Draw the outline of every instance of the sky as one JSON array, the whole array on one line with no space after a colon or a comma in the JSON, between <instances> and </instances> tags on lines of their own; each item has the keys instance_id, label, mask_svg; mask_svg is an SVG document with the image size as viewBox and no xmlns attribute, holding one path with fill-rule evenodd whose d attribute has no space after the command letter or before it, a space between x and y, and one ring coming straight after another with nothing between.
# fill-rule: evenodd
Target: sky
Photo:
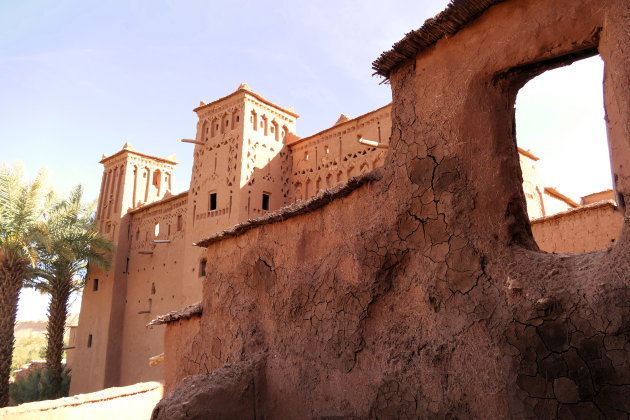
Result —
<instances>
[{"instance_id":1,"label":"sky","mask_svg":"<svg viewBox=\"0 0 630 420\"><path fill-rule=\"evenodd\" d=\"M0 1L0 162L22 161L27 175L32 178L40 168L47 167L50 181L58 192L69 191L76 183L84 183L86 199L96 200L102 175L101 156L119 151L125 142L131 142L138 151L159 156L177 155L178 165L174 180L174 193L188 189L192 163L192 145L181 143L179 139L195 137L196 116L192 110L202 100L209 102L232 92L243 82L268 99L284 107L294 107L298 114L297 135L308 136L331 126L342 113L355 117L391 102L391 87L373 74L370 63L402 37L445 8L447 0L409 1L340 0L311 2L292 0L269 2L235 0L230 2L184 0L70 1ZM576 75L541 76L523 88L517 102L517 133L519 145L540 156L549 184L574 197L611 187L601 97L602 65L598 57L590 63L570 66L580 68ZM22 294L18 319L44 318L47 298L28 292ZM565 174L574 172L581 155L602 161L589 167L605 174L597 177L586 171L586 181ZM561 85L569 88L570 98L553 90ZM570 131L558 131L558 124L573 127ZM574 114L584 111L590 118Z\"/></svg>"}]
</instances>

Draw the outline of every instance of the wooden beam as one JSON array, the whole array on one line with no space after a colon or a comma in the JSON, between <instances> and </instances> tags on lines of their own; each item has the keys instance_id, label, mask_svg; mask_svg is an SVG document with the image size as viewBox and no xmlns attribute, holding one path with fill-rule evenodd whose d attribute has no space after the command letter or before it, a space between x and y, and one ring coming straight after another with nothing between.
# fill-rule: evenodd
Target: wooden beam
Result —
<instances>
[{"instance_id":1,"label":"wooden beam","mask_svg":"<svg viewBox=\"0 0 630 420\"><path fill-rule=\"evenodd\" d=\"M205 142L195 141L197 140L186 139L182 139L181 142L187 143L191 143L201 145L206 144Z\"/></svg>"},{"instance_id":2,"label":"wooden beam","mask_svg":"<svg viewBox=\"0 0 630 420\"><path fill-rule=\"evenodd\" d=\"M144 251L142 250L137 252L140 254L144 254L148 255L153 254L153 251Z\"/></svg>"}]
</instances>

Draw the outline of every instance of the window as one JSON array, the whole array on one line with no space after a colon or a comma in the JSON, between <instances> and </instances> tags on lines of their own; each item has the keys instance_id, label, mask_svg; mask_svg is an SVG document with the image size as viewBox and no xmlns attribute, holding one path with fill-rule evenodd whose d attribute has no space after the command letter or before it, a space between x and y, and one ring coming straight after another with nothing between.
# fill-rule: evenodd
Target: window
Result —
<instances>
[{"instance_id":1,"label":"window","mask_svg":"<svg viewBox=\"0 0 630 420\"><path fill-rule=\"evenodd\" d=\"M605 249L615 242L621 233L622 215L614 205L611 174L602 85L604 64L600 57L595 56L545 71L549 66L534 71L530 80L519 90L515 105L516 139L519 147L518 152L522 176L522 188L528 217L531 224L533 238L541 250L565 254L587 252ZM589 196L597 196L596 202L602 206L596 212L588 208L581 212L570 211L588 204ZM595 222L601 217L607 219L606 223ZM561 218L548 219L555 214L562 214Z\"/></svg>"},{"instance_id":2,"label":"window","mask_svg":"<svg viewBox=\"0 0 630 420\"><path fill-rule=\"evenodd\" d=\"M215 191L214 193L210 193L209 200L209 211L215 211L217 208L217 194Z\"/></svg>"},{"instance_id":3,"label":"window","mask_svg":"<svg viewBox=\"0 0 630 420\"><path fill-rule=\"evenodd\" d=\"M97 278L96 277L93 281L93 290L94 292L98 291L99 283L99 279Z\"/></svg>"},{"instance_id":4,"label":"window","mask_svg":"<svg viewBox=\"0 0 630 420\"><path fill-rule=\"evenodd\" d=\"M155 223L154 228L154 236L157 237L159 236L160 228L160 227L159 223Z\"/></svg>"},{"instance_id":5,"label":"window","mask_svg":"<svg viewBox=\"0 0 630 420\"><path fill-rule=\"evenodd\" d=\"M204 259L200 260L199 269L199 277L205 277L206 275L206 268L207 260L206 258L202 258Z\"/></svg>"},{"instance_id":6,"label":"window","mask_svg":"<svg viewBox=\"0 0 630 420\"><path fill-rule=\"evenodd\" d=\"M270 206L269 207L270 201L270 194L268 193L263 193L262 196L262 209L265 210L269 210Z\"/></svg>"},{"instance_id":7,"label":"window","mask_svg":"<svg viewBox=\"0 0 630 420\"><path fill-rule=\"evenodd\" d=\"M183 219L182 215L178 215L177 218L177 232L182 231L183 227Z\"/></svg>"},{"instance_id":8,"label":"window","mask_svg":"<svg viewBox=\"0 0 630 420\"><path fill-rule=\"evenodd\" d=\"M93 337L92 334L89 334L88 338L87 347L89 348L93 347L92 346Z\"/></svg>"}]
</instances>

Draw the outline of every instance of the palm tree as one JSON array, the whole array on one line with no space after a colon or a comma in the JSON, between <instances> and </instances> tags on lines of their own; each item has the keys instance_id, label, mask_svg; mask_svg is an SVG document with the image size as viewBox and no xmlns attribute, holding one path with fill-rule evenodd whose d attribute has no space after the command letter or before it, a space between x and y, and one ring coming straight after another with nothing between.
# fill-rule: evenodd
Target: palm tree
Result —
<instances>
[{"instance_id":1,"label":"palm tree","mask_svg":"<svg viewBox=\"0 0 630 420\"><path fill-rule=\"evenodd\" d=\"M9 400L9 382L14 342L14 329L15 325L19 292L23 285L28 267L34 263L36 256L35 243L41 239L41 216L44 181L45 175L41 171L32 183L28 184L24 182L21 168L17 167L10 169L3 165L0 168L0 407L5 407Z\"/></svg>"},{"instance_id":2,"label":"palm tree","mask_svg":"<svg viewBox=\"0 0 630 420\"><path fill-rule=\"evenodd\" d=\"M47 241L38 248L38 260L30 277L24 285L51 295L48 312L46 360L47 368L51 372L54 391L58 393L61 389L63 368L62 364L63 338L67 316L68 303L71 293L81 290L84 284L88 264L109 270L113 243L99 233L93 215L96 203L85 207L81 202L84 189L79 184L72 191L67 199L58 200L51 196L44 218L46 227Z\"/></svg>"}]
</instances>

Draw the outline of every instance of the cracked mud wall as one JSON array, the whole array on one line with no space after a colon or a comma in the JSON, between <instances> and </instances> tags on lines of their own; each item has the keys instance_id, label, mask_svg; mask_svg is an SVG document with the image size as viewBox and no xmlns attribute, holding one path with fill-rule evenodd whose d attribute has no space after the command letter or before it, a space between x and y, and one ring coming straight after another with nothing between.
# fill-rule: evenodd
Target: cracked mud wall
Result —
<instances>
[{"instance_id":1,"label":"cracked mud wall","mask_svg":"<svg viewBox=\"0 0 630 420\"><path fill-rule=\"evenodd\" d=\"M252 412L271 418L307 418L333 416L388 418L445 417L621 417L630 412L630 239L627 216L618 242L605 251L573 255L548 254L537 250L527 218L514 132L513 107L518 87L546 68L599 52L606 63L604 86L611 159L618 198L630 195L630 178L625 164L630 158L630 7L627 1L511 0L492 7L469 26L424 51L391 74L393 131L390 151L378 179L314 212L254 229L208 246L208 277L204 280L203 311L196 335L165 353L165 363L177 365L177 375L166 375L167 389L173 389L185 375L205 374L223 368L207 380L253 394L245 399L225 397L221 404L249 404ZM195 401L200 404L210 399L186 399L194 389L184 383L159 405L161 411ZM263 367L244 375L241 364L255 360Z\"/></svg>"}]
</instances>

